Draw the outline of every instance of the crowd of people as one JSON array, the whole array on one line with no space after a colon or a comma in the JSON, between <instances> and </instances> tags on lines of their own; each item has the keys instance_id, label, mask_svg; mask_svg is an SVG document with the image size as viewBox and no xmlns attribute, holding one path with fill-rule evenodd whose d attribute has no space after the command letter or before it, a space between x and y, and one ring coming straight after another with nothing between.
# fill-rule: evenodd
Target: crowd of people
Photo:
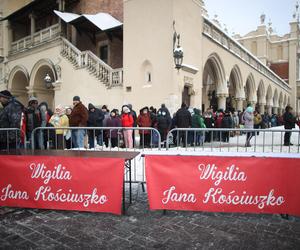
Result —
<instances>
[{"instance_id":1,"label":"crowd of people","mask_svg":"<svg viewBox=\"0 0 300 250\"><path fill-rule=\"evenodd\" d=\"M156 133L146 128L154 128L158 130L162 141L165 145L167 140L176 145L190 146L201 146L204 142L218 141L229 142L230 136L235 136L235 132L229 130L220 132L197 130L199 128L220 128L230 128L261 129L277 126L284 125L286 129L293 129L296 123L300 124L300 120L293 115L291 106L287 106L285 112L282 116L276 115L261 114L250 105L242 112L231 110L215 110L208 108L203 114L200 109L187 107L184 102L180 109L172 116L164 103L159 109L152 107L144 107L137 113L130 104L121 106L121 110L114 108L110 111L105 104L100 109L91 103L86 107L81 101L80 96L74 96L72 107L56 106L53 113L46 102L39 103L36 97L29 97L28 106L24 107L8 90L0 91L0 101L3 107L0 113L0 129L19 128L21 133L14 131L0 131L0 149L24 147L25 142L37 149L54 148L58 149L83 148L95 148L97 144L101 146L122 147L131 148L135 147L135 134L132 128L139 127L140 140L139 145L146 148L157 145L158 141ZM174 128L195 128L188 132L179 130L174 132L171 138L167 138L168 132ZM251 147L250 141L255 132L247 132L245 147ZM289 146L291 133L286 131L284 138L284 145ZM32 136L33 131L39 127L51 129L39 130ZM113 127L117 129L102 129L106 127ZM86 129L88 127L97 129ZM67 129L72 127L77 129Z\"/></svg>"}]
</instances>

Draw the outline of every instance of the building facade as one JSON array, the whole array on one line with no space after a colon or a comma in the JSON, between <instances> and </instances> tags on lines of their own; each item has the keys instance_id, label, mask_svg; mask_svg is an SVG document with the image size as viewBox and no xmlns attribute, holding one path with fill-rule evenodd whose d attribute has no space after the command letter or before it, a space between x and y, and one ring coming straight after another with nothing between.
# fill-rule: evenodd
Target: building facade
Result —
<instances>
[{"instance_id":1,"label":"building facade","mask_svg":"<svg viewBox=\"0 0 300 250\"><path fill-rule=\"evenodd\" d=\"M281 113L286 105L290 104L297 109L297 65L298 40L293 40L299 33L298 22L291 23L291 35L281 44L282 52L278 61L279 49L274 48L278 39L267 33L265 40L269 45L268 54L261 50L261 35L255 34L253 41L247 36L237 40L231 37L214 21L207 18L203 1L199 0L118 0L114 1L104 0L60 0L10 1L0 2L2 12L0 50L2 54L0 89L8 89L26 105L29 97L33 95L41 101L47 101L52 108L57 104L70 105L73 96L79 95L85 104L106 105L110 108L119 108L126 103L131 103L136 110L149 104L158 108L164 102L173 113L184 101L191 106L204 110L210 106L219 109L231 108L240 111L250 102L262 112ZM180 34L180 44L184 53L183 63L180 70L175 69L173 52L178 42L174 34ZM47 75L52 82L45 81ZM286 66L288 70L288 78L286 78Z\"/></svg>"}]
</instances>

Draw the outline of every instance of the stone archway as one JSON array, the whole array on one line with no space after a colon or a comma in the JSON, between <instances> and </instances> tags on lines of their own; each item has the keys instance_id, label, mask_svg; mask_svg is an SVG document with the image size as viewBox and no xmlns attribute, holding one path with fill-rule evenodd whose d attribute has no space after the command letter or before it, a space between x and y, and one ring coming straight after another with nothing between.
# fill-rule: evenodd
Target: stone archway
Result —
<instances>
[{"instance_id":1,"label":"stone archway","mask_svg":"<svg viewBox=\"0 0 300 250\"><path fill-rule=\"evenodd\" d=\"M241 72L238 66L236 64L231 71L228 84L228 89L229 95L226 101L226 109L233 110L237 110L242 111L243 107L243 101L245 97L245 95L242 87L243 83Z\"/></svg>"},{"instance_id":2,"label":"stone archway","mask_svg":"<svg viewBox=\"0 0 300 250\"><path fill-rule=\"evenodd\" d=\"M266 99L267 103L267 111L270 116L272 113L273 102L273 98L272 89L270 85L269 84L267 91Z\"/></svg>"},{"instance_id":3,"label":"stone archway","mask_svg":"<svg viewBox=\"0 0 300 250\"><path fill-rule=\"evenodd\" d=\"M225 109L226 102L226 98L228 95L228 90L226 85L224 69L222 62L217 54L214 53L209 56L204 66L203 73L203 79L202 100L203 104L202 105L202 109L206 109L211 106L215 110L221 107ZM225 83L225 88L224 86Z\"/></svg>"},{"instance_id":4,"label":"stone archway","mask_svg":"<svg viewBox=\"0 0 300 250\"><path fill-rule=\"evenodd\" d=\"M256 96L256 92L255 81L252 73L251 72L246 81L246 84L244 88L245 92L245 98L244 107L247 107L248 104L252 104L250 105L255 106L257 100Z\"/></svg>"},{"instance_id":5,"label":"stone archway","mask_svg":"<svg viewBox=\"0 0 300 250\"><path fill-rule=\"evenodd\" d=\"M14 67L11 71L9 75L8 85L8 89L17 99L19 101L25 106L27 106L28 100L28 95L29 79L29 75L27 69L23 66L18 65Z\"/></svg>"},{"instance_id":6,"label":"stone archway","mask_svg":"<svg viewBox=\"0 0 300 250\"><path fill-rule=\"evenodd\" d=\"M52 80L53 82L57 81L57 74L54 65L51 60L45 59L40 59L34 66L31 72L30 78L29 95L32 95L38 98L39 103L44 102L48 104L49 108L54 109L54 89L51 87L48 88L45 84L44 80L46 75L48 74Z\"/></svg>"}]
</instances>

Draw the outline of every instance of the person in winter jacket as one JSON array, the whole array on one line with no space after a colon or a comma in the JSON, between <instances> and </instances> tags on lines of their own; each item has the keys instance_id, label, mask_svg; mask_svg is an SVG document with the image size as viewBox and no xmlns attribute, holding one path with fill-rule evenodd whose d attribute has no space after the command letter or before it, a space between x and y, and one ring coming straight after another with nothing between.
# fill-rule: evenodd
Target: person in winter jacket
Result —
<instances>
[{"instance_id":1,"label":"person in winter jacket","mask_svg":"<svg viewBox=\"0 0 300 250\"><path fill-rule=\"evenodd\" d=\"M22 113L24 109L24 106L12 96L10 92L6 90L0 92L0 102L4 108L0 112L0 128L16 128L20 129L21 127ZM8 149L15 149L20 147L21 140L21 136L19 132L13 131L8 132L4 131L5 132L0 132L0 150Z\"/></svg>"},{"instance_id":2,"label":"person in winter jacket","mask_svg":"<svg viewBox=\"0 0 300 250\"><path fill-rule=\"evenodd\" d=\"M132 133L133 135L133 130L131 129L126 129L134 126L134 121L130 108L126 105L125 104L122 108L122 113L121 117L122 127L125 128L123 132L125 145L126 148L133 148L133 138Z\"/></svg>"},{"instance_id":3,"label":"person in winter jacket","mask_svg":"<svg viewBox=\"0 0 300 250\"><path fill-rule=\"evenodd\" d=\"M114 109L113 109L110 114L110 118L107 121L107 127L122 127L121 120L117 114L118 114L118 110ZM118 147L119 135L120 135L118 130L117 129L115 130L106 130L106 137L109 138L110 138L111 146L112 147Z\"/></svg>"},{"instance_id":4,"label":"person in winter jacket","mask_svg":"<svg viewBox=\"0 0 300 250\"><path fill-rule=\"evenodd\" d=\"M49 123L53 125L55 127L69 127L69 118L66 116L64 108L60 105L58 105L55 109L55 111L53 115L51 117L49 121ZM65 135L67 134L69 130L57 129L55 131L56 134L54 142L54 145L53 145L55 149L64 149L66 144L64 136Z\"/></svg>"},{"instance_id":5,"label":"person in winter jacket","mask_svg":"<svg viewBox=\"0 0 300 250\"><path fill-rule=\"evenodd\" d=\"M72 139L73 147L76 148L83 148L84 146L84 138L86 134L86 132L84 129L80 129L80 127L85 127L87 126L88 116L88 111L87 109L82 103L79 96L74 96L73 99L73 108L72 112L70 116L70 120L69 121L70 127L79 127L79 129L73 130L72 131Z\"/></svg>"},{"instance_id":6,"label":"person in winter jacket","mask_svg":"<svg viewBox=\"0 0 300 250\"><path fill-rule=\"evenodd\" d=\"M104 114L103 127L108 127L107 124L107 122L110 117L110 112L107 106L108 105L103 105L101 109L101 110L103 113ZM107 136L107 134L108 134L106 130L105 130L103 135L103 139L106 147L108 147L108 143L109 139Z\"/></svg>"},{"instance_id":7,"label":"person in winter jacket","mask_svg":"<svg viewBox=\"0 0 300 250\"><path fill-rule=\"evenodd\" d=\"M262 118L260 114L256 109L254 112L254 129L259 129L261 128ZM257 135L259 135L259 132L257 132Z\"/></svg>"},{"instance_id":8,"label":"person in winter jacket","mask_svg":"<svg viewBox=\"0 0 300 250\"><path fill-rule=\"evenodd\" d=\"M101 147L103 143L103 132L102 128L103 126L104 114L102 111L102 110L95 108L95 106L94 105L90 103L88 106L88 117L87 126L90 127L98 127L102 129L94 130L88 130L88 134L89 148L94 148L95 146L95 138L96 136L97 145L98 143Z\"/></svg>"},{"instance_id":9,"label":"person in winter jacket","mask_svg":"<svg viewBox=\"0 0 300 250\"><path fill-rule=\"evenodd\" d=\"M172 120L169 111L164 104L162 104L160 109L158 110L156 119L157 121L157 128L160 134L162 143L163 142L167 141L166 140L167 135L171 127L172 124Z\"/></svg>"},{"instance_id":10,"label":"person in winter jacket","mask_svg":"<svg viewBox=\"0 0 300 250\"><path fill-rule=\"evenodd\" d=\"M245 129L253 129L254 125L254 120L253 111L254 111L252 107L250 106L248 106L243 114L242 121L243 119L244 123ZM251 147L250 141L254 134L253 132L247 132L246 143L245 142L245 147Z\"/></svg>"},{"instance_id":11,"label":"person in winter jacket","mask_svg":"<svg viewBox=\"0 0 300 250\"><path fill-rule=\"evenodd\" d=\"M149 109L148 107L144 107L144 108L140 110L140 113L137 119L137 125L140 127L151 127L152 123L152 122L150 114ZM149 130L139 130L140 138L140 147L144 148L145 147L150 147L151 133L151 131Z\"/></svg>"},{"instance_id":12,"label":"person in winter jacket","mask_svg":"<svg viewBox=\"0 0 300 250\"><path fill-rule=\"evenodd\" d=\"M30 144L30 148L34 142L35 149L42 149L43 147L40 143L40 131L37 131L34 136L34 141L32 141L32 133L35 128L40 127L41 127L42 121L42 116L40 111L38 108L38 102L37 98L33 96L29 98L28 105L27 109L25 110L26 130L26 137L28 141L29 139Z\"/></svg>"},{"instance_id":13,"label":"person in winter jacket","mask_svg":"<svg viewBox=\"0 0 300 250\"><path fill-rule=\"evenodd\" d=\"M205 121L206 128L214 128L215 124L215 119L214 121L213 115L211 109L207 109L207 110L204 114L204 123ZM205 138L205 142L211 142L212 138L212 131L208 131L207 133L206 131Z\"/></svg>"},{"instance_id":14,"label":"person in winter jacket","mask_svg":"<svg viewBox=\"0 0 300 250\"><path fill-rule=\"evenodd\" d=\"M192 117L192 128L206 128L206 126L204 122L204 120L201 115L199 109L194 108L194 115ZM193 143L195 140L195 145L198 146L203 145L204 139L204 132L200 131L196 132L193 132Z\"/></svg>"},{"instance_id":15,"label":"person in winter jacket","mask_svg":"<svg viewBox=\"0 0 300 250\"><path fill-rule=\"evenodd\" d=\"M296 121L296 117L294 115L293 117L292 110L293 110L291 106L287 106L286 105L285 112L283 115L284 124L284 128L290 130L294 128L295 128ZM291 133L292 132L286 131L284 137L284 146L288 146L293 145L290 141Z\"/></svg>"},{"instance_id":16,"label":"person in winter jacket","mask_svg":"<svg viewBox=\"0 0 300 250\"><path fill-rule=\"evenodd\" d=\"M221 127L224 128L233 128L233 120L231 116L231 114L229 110L226 110L224 116L222 120ZM222 141L225 142L229 142L229 136L230 132L228 131L223 131L222 134Z\"/></svg>"},{"instance_id":17,"label":"person in winter jacket","mask_svg":"<svg viewBox=\"0 0 300 250\"><path fill-rule=\"evenodd\" d=\"M187 106L185 103L182 103L181 108L176 112L175 119L175 123L177 128L190 128L191 126L191 122L192 118L191 117L191 113L188 111ZM184 131L180 131L179 133L179 137L177 141L177 142L179 146L182 141L184 147L186 147L187 141L187 133Z\"/></svg>"}]
</instances>

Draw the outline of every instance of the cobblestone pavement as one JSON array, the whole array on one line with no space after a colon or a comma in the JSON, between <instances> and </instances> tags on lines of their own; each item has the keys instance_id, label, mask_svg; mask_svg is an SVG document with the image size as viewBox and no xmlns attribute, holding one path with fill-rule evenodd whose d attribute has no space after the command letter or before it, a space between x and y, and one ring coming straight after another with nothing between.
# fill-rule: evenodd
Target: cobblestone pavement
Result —
<instances>
[{"instance_id":1,"label":"cobblestone pavement","mask_svg":"<svg viewBox=\"0 0 300 250\"><path fill-rule=\"evenodd\" d=\"M234 214L193 212L182 212L168 211L165 215L160 211L148 211L147 195L142 192L140 187L134 189L134 201L128 210L126 216L117 216L108 214L30 209L22 209L0 208L0 249L181 249L291 249L295 250L300 249L300 218L290 217L288 221L277 215Z\"/></svg>"}]
</instances>

